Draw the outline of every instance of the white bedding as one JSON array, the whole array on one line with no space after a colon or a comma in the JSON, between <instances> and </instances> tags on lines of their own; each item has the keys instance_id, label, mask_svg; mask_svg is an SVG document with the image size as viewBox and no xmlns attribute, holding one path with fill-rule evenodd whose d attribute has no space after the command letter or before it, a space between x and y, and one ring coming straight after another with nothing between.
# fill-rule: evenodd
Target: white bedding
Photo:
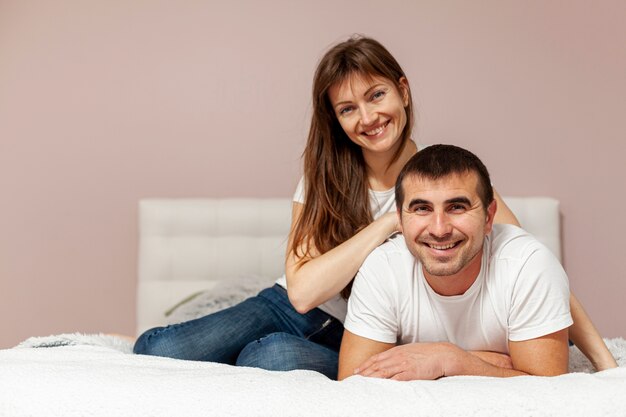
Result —
<instances>
[{"instance_id":1,"label":"white bedding","mask_svg":"<svg viewBox=\"0 0 626 417\"><path fill-rule=\"evenodd\" d=\"M313 371L274 372L216 364L132 355L130 342L109 336L71 334L29 339L19 347L0 351L0 417L70 417L77 416L128 417L261 416L553 416L626 416L626 340L614 339L607 342L621 368L592 374L589 364L574 347L571 351L570 374L554 378L524 377L501 379L482 377L455 377L432 381L399 382L357 377L336 383ZM262 277L271 281L282 273L291 204L290 199L184 199L180 200L144 200L141 204L141 221L138 298L138 332L174 319L165 313L192 294L208 289L212 298L244 284L243 277ZM525 227L560 256L560 238L558 201L544 198L506 199ZM232 301L231 293L221 295Z\"/></svg>"},{"instance_id":2,"label":"white bedding","mask_svg":"<svg viewBox=\"0 0 626 417\"><path fill-rule=\"evenodd\" d=\"M195 362L129 354L131 343L108 336L63 335L54 337L31 339L19 347L0 351L0 415L14 417L39 416L100 416L105 417L186 416L421 416L626 416L626 341L619 339L606 340L608 345L620 364L620 368L596 373L572 373L554 378L522 377L503 379L484 377L454 377L433 381L398 382L354 376L342 382L332 381L320 374L310 371L274 372L211 363ZM570 370L590 372L589 363L572 347Z\"/></svg>"}]
</instances>

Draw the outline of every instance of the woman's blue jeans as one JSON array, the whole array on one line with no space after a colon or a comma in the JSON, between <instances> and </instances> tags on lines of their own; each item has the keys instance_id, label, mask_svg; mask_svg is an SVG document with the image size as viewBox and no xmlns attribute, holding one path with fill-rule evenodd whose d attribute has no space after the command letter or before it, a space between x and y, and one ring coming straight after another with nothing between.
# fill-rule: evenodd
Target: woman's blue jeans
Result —
<instances>
[{"instance_id":1,"label":"woman's blue jeans","mask_svg":"<svg viewBox=\"0 0 626 417\"><path fill-rule=\"evenodd\" d=\"M305 314L298 313L290 303L285 289L278 285L262 290L258 295L230 308L193 320L164 327L158 327L147 331L140 336L134 345L134 353L190 360L209 361L241 366L246 366L283 371L301 369L317 371L332 379L337 378L338 353L343 332L343 326L340 321L317 308Z\"/></svg>"}]
</instances>

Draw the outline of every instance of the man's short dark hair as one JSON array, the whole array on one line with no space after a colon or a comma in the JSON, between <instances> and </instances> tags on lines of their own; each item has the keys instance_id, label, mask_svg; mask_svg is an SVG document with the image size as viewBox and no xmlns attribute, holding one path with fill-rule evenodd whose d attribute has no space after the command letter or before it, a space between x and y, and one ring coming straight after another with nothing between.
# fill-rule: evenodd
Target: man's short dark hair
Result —
<instances>
[{"instance_id":1,"label":"man's short dark hair","mask_svg":"<svg viewBox=\"0 0 626 417\"><path fill-rule=\"evenodd\" d=\"M475 172L478 177L477 192L486 212L488 207L494 199L493 189L488 170L478 157L468 150L452 145L440 144L429 146L418 152L408 161L401 171L397 179L395 187L395 198L397 210L401 210L404 199L403 181L408 176L415 176L432 180L436 180L452 174L463 174Z\"/></svg>"}]
</instances>

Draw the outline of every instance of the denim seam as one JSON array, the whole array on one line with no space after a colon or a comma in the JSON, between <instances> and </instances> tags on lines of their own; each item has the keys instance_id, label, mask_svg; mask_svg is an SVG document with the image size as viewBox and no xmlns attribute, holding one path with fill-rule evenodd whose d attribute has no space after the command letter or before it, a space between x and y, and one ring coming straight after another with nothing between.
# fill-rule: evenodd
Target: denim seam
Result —
<instances>
[{"instance_id":1,"label":"denim seam","mask_svg":"<svg viewBox=\"0 0 626 417\"><path fill-rule=\"evenodd\" d=\"M170 330L187 327L189 323L190 322L181 322L183 323L172 324L174 325L169 325L165 327L161 327L154 330L154 331L147 335L148 340L158 335L169 331Z\"/></svg>"}]
</instances>

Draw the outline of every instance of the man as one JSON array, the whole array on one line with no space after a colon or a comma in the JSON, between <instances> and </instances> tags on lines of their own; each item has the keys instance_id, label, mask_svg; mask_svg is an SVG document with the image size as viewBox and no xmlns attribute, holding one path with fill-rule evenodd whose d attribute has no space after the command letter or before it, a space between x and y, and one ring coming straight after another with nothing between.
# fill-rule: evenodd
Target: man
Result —
<instances>
[{"instance_id":1,"label":"man","mask_svg":"<svg viewBox=\"0 0 626 417\"><path fill-rule=\"evenodd\" d=\"M567 276L558 261L548 249L523 230L513 225L493 225L496 204L488 172L480 160L469 151L451 145L433 145L417 153L401 171L396 184L396 203L402 236L396 236L375 250L365 261L356 277L349 302L339 360L339 380L355 374L400 380L431 379L454 375L514 376L519 375L556 375L568 372L568 328L572 323L569 308L569 290Z\"/></svg>"}]
</instances>

